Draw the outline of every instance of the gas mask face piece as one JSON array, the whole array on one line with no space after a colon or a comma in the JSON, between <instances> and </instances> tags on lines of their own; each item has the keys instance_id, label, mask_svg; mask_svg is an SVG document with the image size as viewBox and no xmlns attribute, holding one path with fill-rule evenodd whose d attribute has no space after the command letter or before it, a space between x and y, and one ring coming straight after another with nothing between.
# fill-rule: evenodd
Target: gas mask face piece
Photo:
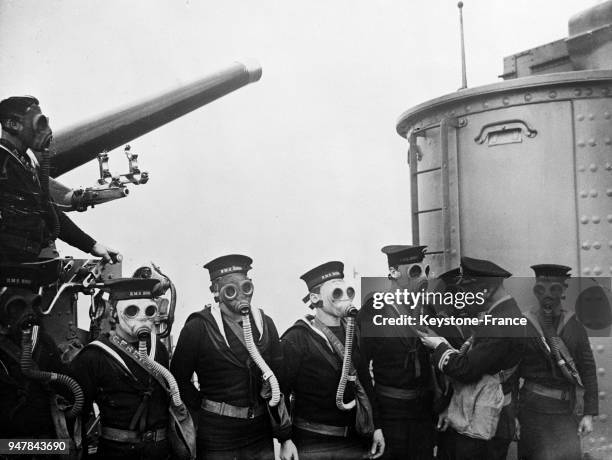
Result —
<instances>
[{"instance_id":1,"label":"gas mask face piece","mask_svg":"<svg viewBox=\"0 0 612 460\"><path fill-rule=\"evenodd\" d=\"M547 278L538 278L534 286L533 291L538 301L543 314L549 316L557 316L560 314L561 306L561 301L564 297L564 294L566 290L566 284L559 279Z\"/></svg>"},{"instance_id":2,"label":"gas mask face piece","mask_svg":"<svg viewBox=\"0 0 612 460\"><path fill-rule=\"evenodd\" d=\"M155 322L158 312L158 307L154 300L150 299L128 299L124 300L118 300L115 307L117 315L118 323L117 328L119 328L127 338L134 341L138 339L140 334L150 334L155 326Z\"/></svg>"},{"instance_id":3,"label":"gas mask face piece","mask_svg":"<svg viewBox=\"0 0 612 460\"><path fill-rule=\"evenodd\" d=\"M234 273L225 276L218 281L218 300L235 313L242 314L248 314L251 308L251 301L254 290L254 286L251 280L241 273Z\"/></svg>"},{"instance_id":4,"label":"gas mask face piece","mask_svg":"<svg viewBox=\"0 0 612 460\"><path fill-rule=\"evenodd\" d=\"M429 264L417 263L415 264L410 264L400 265L397 267L390 267L389 279L394 280L400 288L408 290L410 292L418 292L427 289L428 285L428 278L430 271Z\"/></svg>"},{"instance_id":5,"label":"gas mask face piece","mask_svg":"<svg viewBox=\"0 0 612 460\"><path fill-rule=\"evenodd\" d=\"M28 110L22 119L22 129L20 136L26 145L34 151L41 151L49 148L52 138L52 131L50 127L48 117L42 114L40 107L37 105L33 105Z\"/></svg>"},{"instance_id":6,"label":"gas mask face piece","mask_svg":"<svg viewBox=\"0 0 612 460\"><path fill-rule=\"evenodd\" d=\"M41 301L41 297L37 294L27 291L19 289L12 290L8 289L0 298L0 322L6 329L10 337L18 343L20 340L22 331L40 323Z\"/></svg>"},{"instance_id":7,"label":"gas mask face piece","mask_svg":"<svg viewBox=\"0 0 612 460\"><path fill-rule=\"evenodd\" d=\"M327 313L333 316L338 317L353 316L358 312L353 303L355 296L355 289L343 279L334 279L325 282L321 285L319 294L311 293L311 300L314 303L320 303L322 309Z\"/></svg>"}]
</instances>

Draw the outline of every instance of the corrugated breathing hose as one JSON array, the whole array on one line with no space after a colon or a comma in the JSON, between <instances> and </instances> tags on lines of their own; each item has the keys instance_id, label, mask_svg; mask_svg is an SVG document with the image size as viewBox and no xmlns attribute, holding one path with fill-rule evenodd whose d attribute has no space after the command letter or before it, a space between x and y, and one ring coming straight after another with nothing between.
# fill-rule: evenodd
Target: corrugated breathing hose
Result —
<instances>
[{"instance_id":1,"label":"corrugated breathing hose","mask_svg":"<svg viewBox=\"0 0 612 460\"><path fill-rule=\"evenodd\" d=\"M149 357L147 351L146 340L141 340L139 337L139 354L141 358L151 364L154 372L167 382L168 388L172 402L175 407L183 406L178 386L174 377L164 366ZM151 343L156 342L156 335L154 331L151 331Z\"/></svg>"},{"instance_id":2,"label":"corrugated breathing hose","mask_svg":"<svg viewBox=\"0 0 612 460\"><path fill-rule=\"evenodd\" d=\"M355 399L348 403L344 403L344 395L346 387L351 366L353 340L355 325L355 321L354 317L348 317L346 324L346 333L342 369L340 381L338 385L336 396L336 406L343 411L348 411L354 408L356 404Z\"/></svg>"},{"instance_id":3,"label":"corrugated breathing hose","mask_svg":"<svg viewBox=\"0 0 612 460\"><path fill-rule=\"evenodd\" d=\"M32 350L32 328L23 329L22 338L22 353L20 363L22 373L27 377L33 380L37 380L46 383L56 383L69 389L73 396L74 402L70 409L65 414L67 418L73 418L80 414L84 403L84 395L82 390L78 383L73 379L65 375L57 373L33 369Z\"/></svg>"},{"instance_id":4,"label":"corrugated breathing hose","mask_svg":"<svg viewBox=\"0 0 612 460\"><path fill-rule=\"evenodd\" d=\"M281 394L278 380L259 352L254 342L250 320L249 314L247 314L243 316L243 331L247 350L250 356L258 367L262 372L264 380L268 380L270 384L272 395L268 403L272 408L279 404Z\"/></svg>"}]
</instances>

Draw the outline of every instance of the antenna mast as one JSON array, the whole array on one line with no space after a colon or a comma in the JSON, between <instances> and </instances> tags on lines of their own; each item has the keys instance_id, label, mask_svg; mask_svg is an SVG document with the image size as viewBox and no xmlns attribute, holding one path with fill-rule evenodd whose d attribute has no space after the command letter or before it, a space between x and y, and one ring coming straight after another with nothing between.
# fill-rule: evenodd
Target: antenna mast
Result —
<instances>
[{"instance_id":1,"label":"antenna mast","mask_svg":"<svg viewBox=\"0 0 612 460\"><path fill-rule=\"evenodd\" d=\"M466 66L465 49L464 36L463 13L462 15L463 2L459 1L457 5L459 9L460 30L461 42L461 55L462 77L462 86L458 89L467 89L467 79Z\"/></svg>"}]
</instances>

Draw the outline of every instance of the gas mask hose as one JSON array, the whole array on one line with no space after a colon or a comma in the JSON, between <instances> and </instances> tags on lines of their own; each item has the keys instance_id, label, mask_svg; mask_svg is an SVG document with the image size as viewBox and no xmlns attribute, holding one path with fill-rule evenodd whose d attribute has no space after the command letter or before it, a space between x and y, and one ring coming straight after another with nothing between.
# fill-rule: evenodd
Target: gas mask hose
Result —
<instances>
[{"instance_id":1,"label":"gas mask hose","mask_svg":"<svg viewBox=\"0 0 612 460\"><path fill-rule=\"evenodd\" d=\"M40 172L39 178L44 198L48 206L50 233L51 231L50 239L54 240L59 236L60 230L60 225L56 210L50 198L49 181L51 154L48 148L44 148L41 153Z\"/></svg>"},{"instance_id":2,"label":"gas mask hose","mask_svg":"<svg viewBox=\"0 0 612 460\"><path fill-rule=\"evenodd\" d=\"M72 406L66 413L66 418L73 418L80 414L84 403L84 395L82 390L78 383L73 379L65 375L52 372L42 371L33 368L34 364L32 358L32 328L23 329L22 338L22 353L20 363L22 373L27 377L33 380L41 381L45 383L56 383L69 389L73 396L74 402Z\"/></svg>"},{"instance_id":3,"label":"gas mask hose","mask_svg":"<svg viewBox=\"0 0 612 460\"><path fill-rule=\"evenodd\" d=\"M146 340L141 340L139 337L139 356L150 364L154 372L163 378L167 384L172 402L175 407L179 407L183 405L178 386L174 377L169 370L153 359L149 358L147 351ZM156 343L156 335L153 329L151 332L151 344Z\"/></svg>"},{"instance_id":4,"label":"gas mask hose","mask_svg":"<svg viewBox=\"0 0 612 460\"><path fill-rule=\"evenodd\" d=\"M348 411L354 408L356 404L355 399L348 403L344 403L344 395L348 379L351 366L352 352L353 340L355 325L355 318L352 316L348 316L346 324L346 334L344 350L344 355L341 376L336 395L336 404L337 408L343 411Z\"/></svg>"},{"instance_id":5,"label":"gas mask hose","mask_svg":"<svg viewBox=\"0 0 612 460\"><path fill-rule=\"evenodd\" d=\"M276 377L259 352L254 342L250 318L248 314L243 316L243 332L248 353L258 367L262 372L264 380L268 380L270 384L272 395L268 403L272 407L277 406L280 400L280 389L278 381Z\"/></svg>"}]
</instances>

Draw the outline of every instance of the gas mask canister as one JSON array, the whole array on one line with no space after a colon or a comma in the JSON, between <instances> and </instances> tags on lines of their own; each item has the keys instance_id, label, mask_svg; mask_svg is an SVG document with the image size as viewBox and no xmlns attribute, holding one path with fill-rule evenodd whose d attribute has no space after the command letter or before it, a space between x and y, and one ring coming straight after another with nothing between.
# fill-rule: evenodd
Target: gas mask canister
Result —
<instances>
[{"instance_id":1,"label":"gas mask canister","mask_svg":"<svg viewBox=\"0 0 612 460\"><path fill-rule=\"evenodd\" d=\"M117 325L127 337L135 341L143 337L149 336L154 329L156 317L158 313L158 307L154 300L150 299L127 299L123 300L118 300L115 307L117 315L118 324Z\"/></svg>"}]
</instances>

